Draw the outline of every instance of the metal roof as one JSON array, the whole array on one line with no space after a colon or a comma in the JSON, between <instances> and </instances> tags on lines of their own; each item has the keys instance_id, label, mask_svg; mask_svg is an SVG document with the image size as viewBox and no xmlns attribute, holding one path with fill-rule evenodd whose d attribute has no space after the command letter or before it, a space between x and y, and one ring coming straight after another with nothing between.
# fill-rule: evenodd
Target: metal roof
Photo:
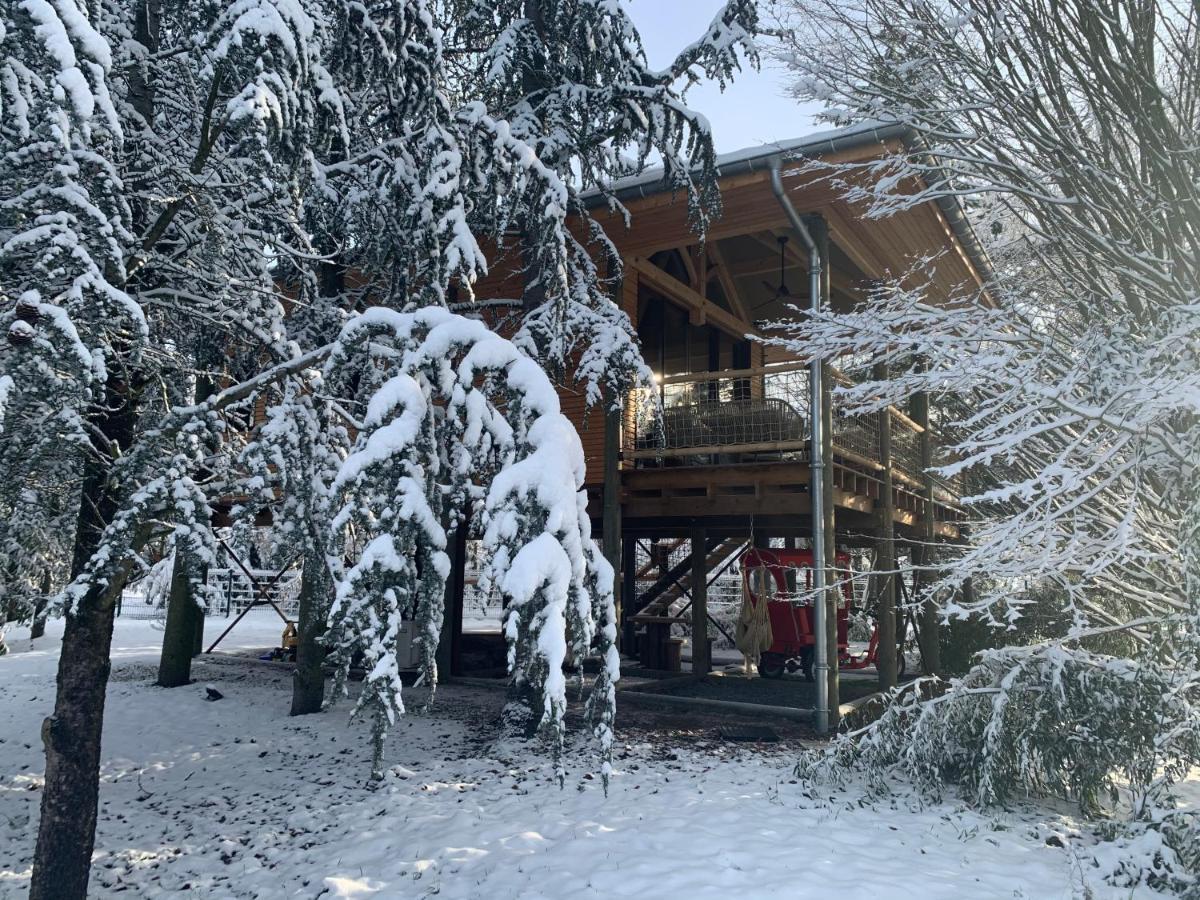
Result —
<instances>
[{"instance_id":1,"label":"metal roof","mask_svg":"<svg viewBox=\"0 0 1200 900\"><path fill-rule=\"evenodd\" d=\"M773 158L819 157L865 146L899 140L918 148L921 142L916 132L908 126L900 123L867 122L851 126L818 132L799 138L737 150L717 156L719 178L767 170ZM959 200L951 195L934 199L953 233L984 280L990 280L993 270L987 254L970 224ZM661 166L648 169L642 173L616 181L607 195L595 190L585 193L585 201L589 207L603 206L612 195L621 203L670 191L673 187L665 180L665 169Z\"/></svg>"}]
</instances>

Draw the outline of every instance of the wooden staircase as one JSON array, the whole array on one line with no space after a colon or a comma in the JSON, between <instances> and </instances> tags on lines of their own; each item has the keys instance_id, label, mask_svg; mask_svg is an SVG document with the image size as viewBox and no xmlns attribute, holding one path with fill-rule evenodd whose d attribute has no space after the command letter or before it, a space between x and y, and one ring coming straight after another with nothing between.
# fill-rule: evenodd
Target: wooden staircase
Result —
<instances>
[{"instance_id":1,"label":"wooden staircase","mask_svg":"<svg viewBox=\"0 0 1200 900\"><path fill-rule=\"evenodd\" d=\"M638 616L669 616L674 614L672 607L690 593L692 576L691 558L689 554L654 583L648 591L639 594ZM705 571L713 573L746 544L745 539L740 537L731 537L709 541L706 546ZM687 544L685 539L674 543L670 550L676 549L682 544ZM644 566L641 571L647 571L651 566Z\"/></svg>"}]
</instances>

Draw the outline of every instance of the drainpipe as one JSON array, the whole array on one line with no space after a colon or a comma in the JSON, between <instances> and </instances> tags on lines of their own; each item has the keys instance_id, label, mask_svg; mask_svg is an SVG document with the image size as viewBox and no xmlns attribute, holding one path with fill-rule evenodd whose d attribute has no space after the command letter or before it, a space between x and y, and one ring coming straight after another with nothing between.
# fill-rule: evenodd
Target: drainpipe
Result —
<instances>
[{"instance_id":1,"label":"drainpipe","mask_svg":"<svg viewBox=\"0 0 1200 900\"><path fill-rule=\"evenodd\" d=\"M818 734L826 734L829 728L828 687L828 648L825 636L826 622L826 562L824 521L824 473L822 397L822 365L818 358L810 363L810 502L813 522L812 535L814 606L814 665L816 700L815 729ZM780 169L781 159L774 156L770 161L770 175L771 187L791 226L799 234L809 252L810 308L815 315L821 311L821 259L818 247L784 191Z\"/></svg>"}]
</instances>

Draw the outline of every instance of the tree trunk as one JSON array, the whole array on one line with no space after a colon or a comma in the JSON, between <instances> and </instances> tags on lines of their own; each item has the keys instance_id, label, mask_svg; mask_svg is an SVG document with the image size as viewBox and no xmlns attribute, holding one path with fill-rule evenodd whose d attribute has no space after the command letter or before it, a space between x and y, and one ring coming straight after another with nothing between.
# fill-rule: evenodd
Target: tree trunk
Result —
<instances>
[{"instance_id":1,"label":"tree trunk","mask_svg":"<svg viewBox=\"0 0 1200 900\"><path fill-rule=\"evenodd\" d=\"M96 828L103 719L115 612L131 567L127 562L118 567L109 583L93 582L68 610L61 648L54 710L42 725L42 737L46 750L46 771L29 896L30 900L85 900ZM89 411L89 422L97 436L85 461L72 563L71 578L80 576L99 547L105 529L119 508L123 486L112 477L111 464L131 446L137 415L137 385L130 384L131 373L123 367L120 341L114 346L116 358L109 359L103 401ZM134 38L152 53L158 48L160 0L140 2L134 21ZM132 102L149 128L153 127L154 90L142 75L144 70L136 64L130 73ZM120 272L105 272L111 283L125 288ZM133 232L140 233L144 217L134 210Z\"/></svg>"},{"instance_id":2,"label":"tree trunk","mask_svg":"<svg viewBox=\"0 0 1200 900\"><path fill-rule=\"evenodd\" d=\"M204 609L198 604L187 576L187 559L184 551L177 542L172 572L162 650L157 685L164 687L176 687L191 683L191 659L202 652L204 620ZM201 403L214 393L216 389L213 379L207 376L197 378L193 402ZM209 449L215 453L218 448L214 446Z\"/></svg>"},{"instance_id":3,"label":"tree trunk","mask_svg":"<svg viewBox=\"0 0 1200 900\"><path fill-rule=\"evenodd\" d=\"M184 552L177 546L172 571L166 621L157 682L158 686L170 688L191 684L191 663L195 651L198 618L203 623L203 611L195 602L187 575Z\"/></svg>"},{"instance_id":4,"label":"tree trunk","mask_svg":"<svg viewBox=\"0 0 1200 900\"><path fill-rule=\"evenodd\" d=\"M109 583L93 583L68 612L62 644L54 711L41 726L46 752L46 771L29 900L65 900L86 897L97 815L100 756L105 694L110 669L109 657L116 604L128 573L125 565ZM103 437L86 460L72 566L73 576L82 572L99 546L104 528L118 509L120 486L110 478L111 464L106 452L122 452L131 441L136 416L129 386L112 368L106 385L104 403L90 414L93 425Z\"/></svg>"},{"instance_id":5,"label":"tree trunk","mask_svg":"<svg viewBox=\"0 0 1200 900\"><path fill-rule=\"evenodd\" d=\"M295 716L320 712L324 702L325 676L323 667L327 651L320 641L326 630L331 593L333 589L331 575L323 554L325 543L312 529L319 527L310 524L310 532L306 536L306 550L303 554L297 628L296 667L293 674L293 688L290 715ZM321 262L318 270L319 294L327 298L341 297L345 291L346 268L339 259Z\"/></svg>"},{"instance_id":6,"label":"tree trunk","mask_svg":"<svg viewBox=\"0 0 1200 900\"><path fill-rule=\"evenodd\" d=\"M105 693L110 669L109 657L114 619L115 599L105 597L102 585L89 591L74 614L67 616L58 672L58 691L54 713L43 721L42 732L47 761L33 874L29 900L62 900L86 897L97 816L100 755Z\"/></svg>"},{"instance_id":7,"label":"tree trunk","mask_svg":"<svg viewBox=\"0 0 1200 900\"><path fill-rule=\"evenodd\" d=\"M8 655L9 649L5 640L5 634L6 626L9 620L19 620L16 597L15 592L7 595L4 590L0 588L0 656ZM16 583L15 571L16 567L14 562L10 560L8 567L8 575L6 582L10 586Z\"/></svg>"},{"instance_id":8,"label":"tree trunk","mask_svg":"<svg viewBox=\"0 0 1200 900\"><path fill-rule=\"evenodd\" d=\"M303 560L299 601L297 659L293 679L293 689L290 715L295 716L319 712L323 706L325 682L323 668L326 652L320 641L326 630L326 618L330 588L328 567L318 554L308 552Z\"/></svg>"},{"instance_id":9,"label":"tree trunk","mask_svg":"<svg viewBox=\"0 0 1200 900\"><path fill-rule=\"evenodd\" d=\"M49 569L44 569L40 584L40 593L35 603L31 625L30 636L31 640L39 639L45 635L46 614L52 583Z\"/></svg>"}]
</instances>

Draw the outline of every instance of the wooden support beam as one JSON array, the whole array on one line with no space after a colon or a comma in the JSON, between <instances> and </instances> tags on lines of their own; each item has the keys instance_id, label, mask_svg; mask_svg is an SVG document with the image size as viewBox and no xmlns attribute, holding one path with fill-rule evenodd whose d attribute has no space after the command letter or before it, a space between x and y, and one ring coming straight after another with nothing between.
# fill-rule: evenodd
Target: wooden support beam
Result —
<instances>
[{"instance_id":1,"label":"wooden support beam","mask_svg":"<svg viewBox=\"0 0 1200 900\"><path fill-rule=\"evenodd\" d=\"M603 552L613 571L615 580L621 569L621 508L620 503L621 487L619 463L621 440L622 400L618 397L606 391L604 418L605 428L603 454L603 497L602 532ZM613 586L618 622L620 619L623 599L621 582L617 580Z\"/></svg>"},{"instance_id":2,"label":"wooden support beam","mask_svg":"<svg viewBox=\"0 0 1200 900\"><path fill-rule=\"evenodd\" d=\"M712 324L740 340L751 334L759 333L751 322L742 320L705 298L699 293L644 259L634 258L626 262L627 268L637 272L641 281L671 300L684 306L692 316L694 324Z\"/></svg>"},{"instance_id":3,"label":"wooden support beam","mask_svg":"<svg viewBox=\"0 0 1200 900\"><path fill-rule=\"evenodd\" d=\"M436 654L438 670L442 677L462 675L461 648L463 629L463 605L465 596L467 555L468 523L464 517L450 533L447 548L450 559L450 575L447 581L443 612L443 623Z\"/></svg>"},{"instance_id":4,"label":"wooden support beam","mask_svg":"<svg viewBox=\"0 0 1200 900\"><path fill-rule=\"evenodd\" d=\"M706 255L714 263L718 281L734 314L744 321L752 321L747 304L743 300L737 287L733 280L731 271L718 241L709 240L706 244Z\"/></svg>"},{"instance_id":5,"label":"wooden support beam","mask_svg":"<svg viewBox=\"0 0 1200 900\"><path fill-rule=\"evenodd\" d=\"M694 527L691 531L690 539L691 547L691 589L692 603L691 612L692 634L692 673L701 675L709 673L711 669L711 658L708 639L707 574L708 569L705 531L704 527Z\"/></svg>"},{"instance_id":6,"label":"wooden support beam","mask_svg":"<svg viewBox=\"0 0 1200 900\"><path fill-rule=\"evenodd\" d=\"M845 212L845 207L840 204L834 204L824 210L828 219L829 225L838 245L864 274L873 279L883 278L888 272L889 268L884 259L872 242L868 241L866 231L859 222Z\"/></svg>"},{"instance_id":7,"label":"wooden support beam","mask_svg":"<svg viewBox=\"0 0 1200 900\"><path fill-rule=\"evenodd\" d=\"M637 585L637 568L636 564L637 542L635 538L623 536L621 557L622 591L623 603L618 621L621 638L621 651L628 654L633 653L635 640L634 636L635 628L629 621L628 610L636 599Z\"/></svg>"},{"instance_id":8,"label":"wooden support beam","mask_svg":"<svg viewBox=\"0 0 1200 900\"><path fill-rule=\"evenodd\" d=\"M891 435L892 417L888 409L878 413L879 449L879 460L882 466L881 489L878 506L879 518L879 544L874 568L878 574L876 582L879 593L876 610L876 620L878 624L877 669L880 688L886 691L896 686L898 678L896 600L895 571L897 567L895 548L893 489L891 473ZM889 374L886 363L877 363L874 367L873 376L877 382L886 380Z\"/></svg>"},{"instance_id":9,"label":"wooden support beam","mask_svg":"<svg viewBox=\"0 0 1200 900\"><path fill-rule=\"evenodd\" d=\"M920 537L915 549L920 566L916 573L920 585L927 584L932 577L931 572L935 556L934 544L936 531L933 477L927 472L933 463L933 439L930 427L929 396L925 391L912 396L911 405L912 418L922 429L919 436L921 467L924 472L924 487L920 500ZM937 604L933 596L927 596L920 609L920 627L922 663L924 674L940 674L940 644L939 639L940 617Z\"/></svg>"}]
</instances>

